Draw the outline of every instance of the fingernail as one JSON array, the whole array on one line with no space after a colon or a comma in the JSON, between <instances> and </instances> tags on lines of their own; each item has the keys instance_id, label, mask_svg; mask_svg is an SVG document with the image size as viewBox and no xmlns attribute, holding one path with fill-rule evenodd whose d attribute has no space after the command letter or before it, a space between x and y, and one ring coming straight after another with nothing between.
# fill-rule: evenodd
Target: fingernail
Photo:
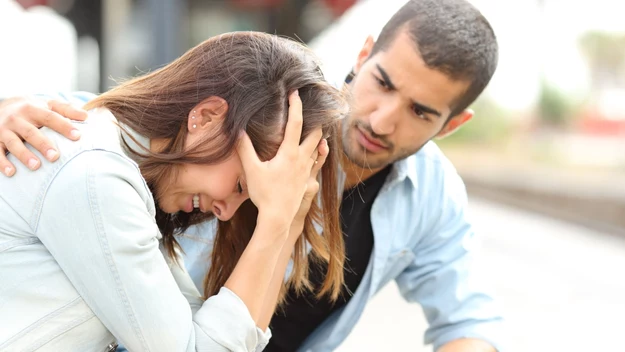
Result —
<instances>
[{"instance_id":1,"label":"fingernail","mask_svg":"<svg viewBox=\"0 0 625 352\"><path fill-rule=\"evenodd\" d=\"M77 139L81 137L81 132L79 130L75 129L70 132L70 136L74 139Z\"/></svg>"},{"instance_id":2,"label":"fingernail","mask_svg":"<svg viewBox=\"0 0 625 352\"><path fill-rule=\"evenodd\" d=\"M58 152L53 149L49 149L46 153L46 156L48 160L52 161L58 154Z\"/></svg>"},{"instance_id":3,"label":"fingernail","mask_svg":"<svg viewBox=\"0 0 625 352\"><path fill-rule=\"evenodd\" d=\"M9 177L12 175L12 169L13 171L12 167L7 166L4 171L5 175Z\"/></svg>"},{"instance_id":4,"label":"fingernail","mask_svg":"<svg viewBox=\"0 0 625 352\"><path fill-rule=\"evenodd\" d=\"M32 158L28 160L28 165L30 169L35 170L37 167L39 163L36 159Z\"/></svg>"},{"instance_id":5,"label":"fingernail","mask_svg":"<svg viewBox=\"0 0 625 352\"><path fill-rule=\"evenodd\" d=\"M294 94L296 95L294 96L299 96L299 90L295 90Z\"/></svg>"}]
</instances>

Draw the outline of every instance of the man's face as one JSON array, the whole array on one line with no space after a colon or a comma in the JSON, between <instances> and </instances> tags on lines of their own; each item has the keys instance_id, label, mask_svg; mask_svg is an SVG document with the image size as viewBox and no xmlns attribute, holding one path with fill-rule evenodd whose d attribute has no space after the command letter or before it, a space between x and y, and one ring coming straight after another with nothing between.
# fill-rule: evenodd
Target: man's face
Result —
<instances>
[{"instance_id":1,"label":"man's face","mask_svg":"<svg viewBox=\"0 0 625 352\"><path fill-rule=\"evenodd\" d=\"M411 38L406 33L399 33L393 42L383 51L378 51L374 56L368 57L374 44L370 37L359 55L354 71L356 75L350 86L351 94L350 101L351 109L350 116L343 121L342 138L343 148L348 159L359 167L377 169L404 158L416 152L428 141L438 135L443 136L449 133L471 118L472 114L468 110L456 116L446 125L454 101L464 93L470 82L450 80L445 74L427 67L421 58Z\"/></svg>"}]
</instances>

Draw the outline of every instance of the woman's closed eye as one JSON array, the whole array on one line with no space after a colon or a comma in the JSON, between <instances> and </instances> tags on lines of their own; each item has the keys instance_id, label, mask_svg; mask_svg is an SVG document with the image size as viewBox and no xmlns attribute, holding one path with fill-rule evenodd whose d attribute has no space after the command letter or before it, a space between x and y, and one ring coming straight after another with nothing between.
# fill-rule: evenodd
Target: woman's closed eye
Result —
<instances>
[{"instance_id":1,"label":"woman's closed eye","mask_svg":"<svg viewBox=\"0 0 625 352\"><path fill-rule=\"evenodd\" d=\"M243 193L243 189L242 184L240 179L238 179L237 182L237 191L240 195L241 194Z\"/></svg>"}]
</instances>

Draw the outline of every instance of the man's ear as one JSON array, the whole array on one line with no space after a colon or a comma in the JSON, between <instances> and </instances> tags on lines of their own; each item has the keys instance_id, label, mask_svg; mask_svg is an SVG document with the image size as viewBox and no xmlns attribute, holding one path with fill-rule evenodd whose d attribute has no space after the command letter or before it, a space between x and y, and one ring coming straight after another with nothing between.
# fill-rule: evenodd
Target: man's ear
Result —
<instances>
[{"instance_id":1,"label":"man's ear","mask_svg":"<svg viewBox=\"0 0 625 352\"><path fill-rule=\"evenodd\" d=\"M226 116L228 111L228 104L222 97L212 96L205 99L194 107L192 111L189 112L188 119L188 127L189 133L202 132L217 127L223 120Z\"/></svg>"},{"instance_id":2,"label":"man's ear","mask_svg":"<svg viewBox=\"0 0 625 352\"><path fill-rule=\"evenodd\" d=\"M366 40L358 55L356 63L354 66L353 70L355 74L358 74L362 66L369 57L372 51L375 42L370 34L366 39Z\"/></svg>"},{"instance_id":3,"label":"man's ear","mask_svg":"<svg viewBox=\"0 0 625 352\"><path fill-rule=\"evenodd\" d=\"M467 109L457 115L451 118L447 123L443 129L436 135L436 138L441 139L449 136L459 129L463 125L472 119L474 115L474 111Z\"/></svg>"}]
</instances>

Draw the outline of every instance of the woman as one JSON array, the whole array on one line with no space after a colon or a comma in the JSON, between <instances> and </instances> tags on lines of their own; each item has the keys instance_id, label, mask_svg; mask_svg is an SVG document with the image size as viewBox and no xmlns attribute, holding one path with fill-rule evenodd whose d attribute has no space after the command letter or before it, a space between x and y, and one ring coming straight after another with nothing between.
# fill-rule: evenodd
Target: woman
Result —
<instances>
[{"instance_id":1,"label":"woman","mask_svg":"<svg viewBox=\"0 0 625 352\"><path fill-rule=\"evenodd\" d=\"M275 36L250 32L226 34L203 42L163 69L127 82L87 103L89 118L77 126L82 136L79 142L71 142L49 131L45 131L62 153L55 163L44 162L36 173L18 167L19 177L0 179L0 286L0 350L103 351L119 339L130 351L249 350L262 349L270 334L265 331L278 299L288 259L293 254L296 269L288 284L306 288L307 259L305 243L310 243L312 258L329 262L327 278L320 293L336 298L342 284L343 241L338 225L336 172L337 154L334 126L345 106L338 93L324 81L316 61L304 46ZM177 263L175 233L214 216L221 220L210 271L206 279L206 301L202 303L189 277ZM322 210L311 202L319 187L315 177L320 170ZM314 231L313 221L324 225L322 237ZM161 235L165 258L158 249Z\"/></svg>"}]
</instances>

